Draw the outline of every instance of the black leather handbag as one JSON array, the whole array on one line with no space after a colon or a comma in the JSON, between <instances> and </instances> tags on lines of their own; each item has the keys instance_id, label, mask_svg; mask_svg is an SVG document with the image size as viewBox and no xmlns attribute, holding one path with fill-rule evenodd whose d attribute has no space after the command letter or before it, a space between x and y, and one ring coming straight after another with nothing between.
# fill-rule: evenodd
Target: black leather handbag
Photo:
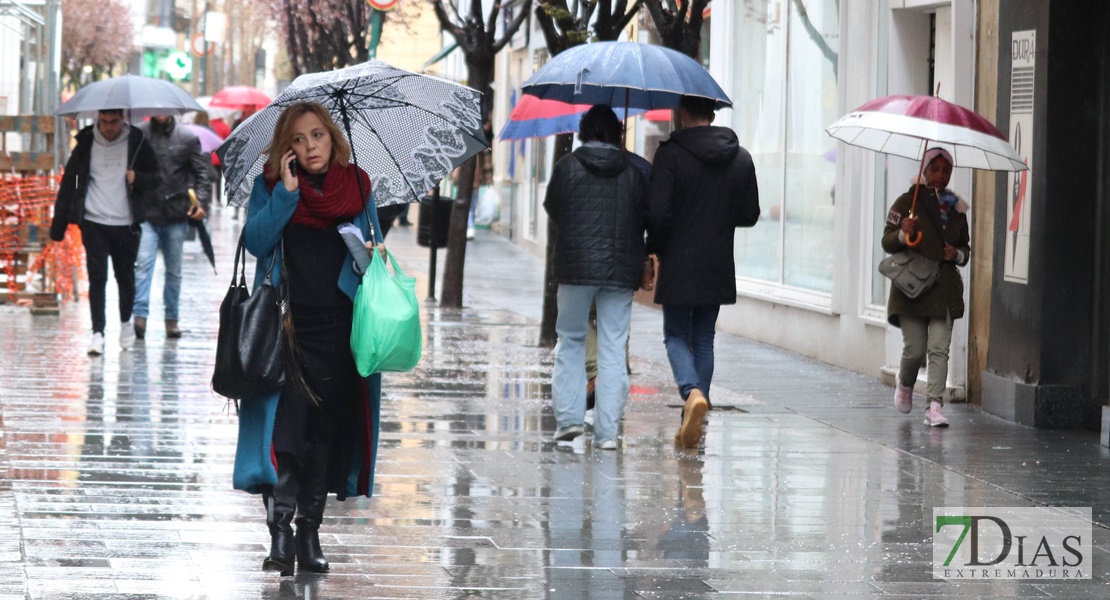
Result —
<instances>
[{"instance_id":1,"label":"black leather handbag","mask_svg":"<svg viewBox=\"0 0 1110 600\"><path fill-rule=\"evenodd\" d=\"M228 398L237 399L274 392L285 382L284 353L285 338L283 320L286 304L284 281L280 286L273 286L272 276L278 254L275 250L262 284L251 295L245 279L246 252L241 235L236 253L231 285L221 305L215 367L211 383L215 392Z\"/></svg>"}]
</instances>

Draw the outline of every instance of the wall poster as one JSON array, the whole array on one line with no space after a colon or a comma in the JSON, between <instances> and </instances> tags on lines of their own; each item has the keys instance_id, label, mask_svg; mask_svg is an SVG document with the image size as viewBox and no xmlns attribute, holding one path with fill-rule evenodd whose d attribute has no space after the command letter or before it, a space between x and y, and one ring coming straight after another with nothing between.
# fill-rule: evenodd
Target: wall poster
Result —
<instances>
[{"instance_id":1,"label":"wall poster","mask_svg":"<svg viewBox=\"0 0 1110 600\"><path fill-rule=\"evenodd\" d=\"M1031 222L1030 216L1033 190L1034 114L1035 30L1013 31L1011 47L1012 60L1011 73L1010 123L1009 140L1031 170L1008 174L1008 185L1006 189L1008 207L1005 238L1005 256L1004 281L1028 284Z\"/></svg>"}]
</instances>

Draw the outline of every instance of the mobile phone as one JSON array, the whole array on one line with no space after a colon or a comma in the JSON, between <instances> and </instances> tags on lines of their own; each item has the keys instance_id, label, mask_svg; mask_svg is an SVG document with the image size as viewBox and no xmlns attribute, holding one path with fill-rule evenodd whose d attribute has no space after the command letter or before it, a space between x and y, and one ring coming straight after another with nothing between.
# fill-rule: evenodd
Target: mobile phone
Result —
<instances>
[{"instance_id":1,"label":"mobile phone","mask_svg":"<svg viewBox=\"0 0 1110 600\"><path fill-rule=\"evenodd\" d=\"M289 165L291 175L295 177L297 176L297 172L298 164L297 160L294 158Z\"/></svg>"}]
</instances>

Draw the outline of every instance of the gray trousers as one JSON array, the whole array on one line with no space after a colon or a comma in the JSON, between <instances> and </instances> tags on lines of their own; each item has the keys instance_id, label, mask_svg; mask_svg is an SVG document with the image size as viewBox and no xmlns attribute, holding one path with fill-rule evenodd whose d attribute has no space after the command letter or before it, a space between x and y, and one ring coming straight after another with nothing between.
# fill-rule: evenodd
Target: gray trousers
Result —
<instances>
[{"instance_id":1,"label":"gray trousers","mask_svg":"<svg viewBox=\"0 0 1110 600\"><path fill-rule=\"evenodd\" d=\"M928 357L926 396L928 400L942 403L947 379L949 355L954 321L950 317L940 318L921 318L899 315L904 345L900 364L899 377L903 385L913 388L917 380L918 373Z\"/></svg>"}]
</instances>

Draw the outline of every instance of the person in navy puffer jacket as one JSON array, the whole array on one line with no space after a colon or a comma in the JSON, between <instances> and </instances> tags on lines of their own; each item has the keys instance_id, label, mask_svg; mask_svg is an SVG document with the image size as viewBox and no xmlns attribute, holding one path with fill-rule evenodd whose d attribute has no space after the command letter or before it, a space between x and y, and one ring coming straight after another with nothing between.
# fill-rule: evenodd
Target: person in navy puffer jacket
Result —
<instances>
[{"instance_id":1,"label":"person in navy puffer jacket","mask_svg":"<svg viewBox=\"0 0 1110 600\"><path fill-rule=\"evenodd\" d=\"M594 427L596 445L604 449L616 449L619 423L629 390L624 350L629 331L633 293L640 286L646 255L644 237L647 225L646 185L642 171L631 163L626 152L619 147L622 125L609 106L594 106L582 118L579 135L583 145L555 165L543 205L556 228L554 278L559 286L557 330L559 341L553 377L553 402L558 428L554 439L565 442L583 433L586 404L585 340L591 302L597 302L598 373Z\"/></svg>"}]
</instances>

